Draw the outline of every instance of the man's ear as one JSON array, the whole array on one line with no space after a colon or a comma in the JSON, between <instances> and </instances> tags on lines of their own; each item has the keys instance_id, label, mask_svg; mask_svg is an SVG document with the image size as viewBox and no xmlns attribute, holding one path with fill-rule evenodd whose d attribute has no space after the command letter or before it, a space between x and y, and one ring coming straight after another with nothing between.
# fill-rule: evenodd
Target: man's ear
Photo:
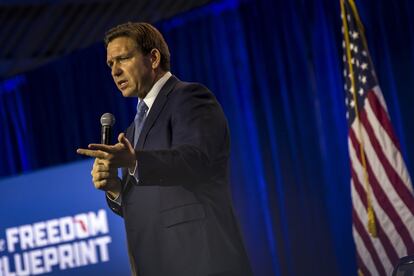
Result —
<instances>
[{"instance_id":1,"label":"man's ear","mask_svg":"<svg viewBox=\"0 0 414 276\"><path fill-rule=\"evenodd\" d=\"M151 57L151 61L152 69L155 69L159 67L161 59L161 55L159 50L155 48L153 49L152 49L150 53Z\"/></svg>"}]
</instances>

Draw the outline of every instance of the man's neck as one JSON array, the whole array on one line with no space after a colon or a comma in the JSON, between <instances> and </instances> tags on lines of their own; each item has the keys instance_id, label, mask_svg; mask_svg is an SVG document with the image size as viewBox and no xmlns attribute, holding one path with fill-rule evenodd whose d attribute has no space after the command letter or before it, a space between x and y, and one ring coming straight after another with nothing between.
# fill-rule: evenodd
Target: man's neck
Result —
<instances>
[{"instance_id":1,"label":"man's neck","mask_svg":"<svg viewBox=\"0 0 414 276\"><path fill-rule=\"evenodd\" d=\"M146 100L147 105L151 105L154 100L155 99L162 88L168 80L169 78L172 74L171 73L167 71L168 72L163 72L163 75L158 78L152 86L151 88L145 96L144 98L140 98L140 100Z\"/></svg>"},{"instance_id":2,"label":"man's neck","mask_svg":"<svg viewBox=\"0 0 414 276\"><path fill-rule=\"evenodd\" d=\"M160 79L166 74L166 71L160 70L159 69L157 73L156 71L156 76L155 76L152 86Z\"/></svg>"},{"instance_id":3,"label":"man's neck","mask_svg":"<svg viewBox=\"0 0 414 276\"><path fill-rule=\"evenodd\" d=\"M139 100L141 100L145 98L146 96L151 90L157 82L159 80L168 72L161 70L157 70L155 73L155 77L151 85L151 86L147 92L144 97L142 97L138 96Z\"/></svg>"}]
</instances>

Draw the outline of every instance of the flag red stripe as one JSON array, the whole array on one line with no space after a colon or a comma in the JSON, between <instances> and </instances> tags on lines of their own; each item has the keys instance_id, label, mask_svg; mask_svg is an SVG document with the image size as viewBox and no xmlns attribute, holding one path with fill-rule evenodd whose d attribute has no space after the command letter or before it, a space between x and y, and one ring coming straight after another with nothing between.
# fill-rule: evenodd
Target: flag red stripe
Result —
<instances>
[{"instance_id":1,"label":"flag red stripe","mask_svg":"<svg viewBox=\"0 0 414 276\"><path fill-rule=\"evenodd\" d=\"M414 200L413 196L410 191L404 183L400 176L394 169L387 158L377 138L376 137L371 125L367 117L367 113L365 109L361 113L361 120L367 132L372 145L373 146L378 157L388 177L390 183L394 188L396 192L411 212L412 215L414 215Z\"/></svg>"},{"instance_id":2,"label":"flag red stripe","mask_svg":"<svg viewBox=\"0 0 414 276\"><path fill-rule=\"evenodd\" d=\"M399 258L397 253L388 236L387 236L380 223L377 223L377 231L378 237L385 250L385 252L389 259L392 264L396 264L398 262ZM367 209L367 204L366 193L359 180L354 170L351 165L351 170L352 178L354 185L355 189L359 195L360 198L363 205L364 205L365 209ZM376 216L374 220L378 221ZM363 215L365 214L361 214L359 215Z\"/></svg>"},{"instance_id":3,"label":"flag red stripe","mask_svg":"<svg viewBox=\"0 0 414 276\"><path fill-rule=\"evenodd\" d=\"M373 111L373 112L377 118L377 120L382 123L381 124L394 144L398 150L399 152L400 150L400 145L398 140L393 129L388 113L384 108L377 97L374 91L370 90L367 94L367 97Z\"/></svg>"},{"instance_id":4,"label":"flag red stripe","mask_svg":"<svg viewBox=\"0 0 414 276\"><path fill-rule=\"evenodd\" d=\"M357 264L359 269L360 269L364 276L371 276L371 274L369 270L367 268L360 255L359 254L358 250L356 253L357 259Z\"/></svg>"},{"instance_id":5,"label":"flag red stripe","mask_svg":"<svg viewBox=\"0 0 414 276\"><path fill-rule=\"evenodd\" d=\"M344 76L348 124L352 125L349 130L349 150L350 154L353 204L353 232L357 250L356 255L359 269L365 276L379 274L390 273L400 257L410 254L414 254L414 194L411 181L401 153L401 147L391 121L378 83L365 40L363 28L359 21L355 7L351 7L351 1L345 0L341 2L342 29L344 36L343 42L344 54ZM367 218L367 192L371 196L374 207L377 226L378 239L374 239L369 235L365 222ZM354 126L363 128L364 153L359 148L363 141L357 139L358 129ZM354 109L356 105L361 110L360 119ZM366 168L362 168L362 156L366 158ZM374 247L376 255L372 255L372 247ZM352 68L348 68L349 63L355 64ZM365 182L367 176L369 184ZM368 185L368 192L364 189ZM379 260L381 266L377 265Z\"/></svg>"},{"instance_id":6,"label":"flag red stripe","mask_svg":"<svg viewBox=\"0 0 414 276\"><path fill-rule=\"evenodd\" d=\"M412 248L414 248L414 244L406 227L385 193L382 189L377 180L375 175L372 170L368 159L366 163L370 186L376 198L378 203L387 214L397 230L410 253ZM360 154L359 145L354 132L352 128L350 128L349 135L357 156L362 165Z\"/></svg>"},{"instance_id":7,"label":"flag red stripe","mask_svg":"<svg viewBox=\"0 0 414 276\"><path fill-rule=\"evenodd\" d=\"M377 253L369 235L365 230L363 225L358 216L358 215L353 207L352 214L354 225L356 229L364 243L372 258L379 275L383 275L386 276L385 269Z\"/></svg>"}]
</instances>

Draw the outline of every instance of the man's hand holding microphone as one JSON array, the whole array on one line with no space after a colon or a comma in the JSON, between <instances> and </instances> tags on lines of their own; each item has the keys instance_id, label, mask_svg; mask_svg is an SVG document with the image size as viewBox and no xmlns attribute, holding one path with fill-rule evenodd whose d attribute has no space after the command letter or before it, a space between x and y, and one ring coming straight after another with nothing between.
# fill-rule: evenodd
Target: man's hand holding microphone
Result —
<instances>
[{"instance_id":1,"label":"man's hand holding microphone","mask_svg":"<svg viewBox=\"0 0 414 276\"><path fill-rule=\"evenodd\" d=\"M112 199L118 198L121 191L121 181L118 175L118 168L122 167L130 169L132 171L136 166L136 160L134 148L125 136L124 133L119 134L117 143L113 145L109 145L112 131L112 127L115 122L115 119L112 114L106 113L101 118L102 129L101 136L101 144L89 144L87 149L83 149L81 148L77 149L77 153L85 156L94 157L95 159L91 173L95 188L105 191L109 194Z\"/></svg>"}]
</instances>

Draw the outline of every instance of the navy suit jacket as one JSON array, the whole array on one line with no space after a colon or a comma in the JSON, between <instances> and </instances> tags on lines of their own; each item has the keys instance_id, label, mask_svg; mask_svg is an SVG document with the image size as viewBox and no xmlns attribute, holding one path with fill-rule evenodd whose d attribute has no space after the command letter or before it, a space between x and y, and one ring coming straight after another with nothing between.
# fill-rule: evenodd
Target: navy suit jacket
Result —
<instances>
[{"instance_id":1,"label":"navy suit jacket","mask_svg":"<svg viewBox=\"0 0 414 276\"><path fill-rule=\"evenodd\" d=\"M227 122L220 106L213 94L201 84L181 82L173 75L161 89L146 119L135 149L138 166L138 182L124 170L122 182L123 188L121 207L108 200L111 210L124 217L131 263L138 275L149 276L175 275L179 276L232 275L252 275L231 201L228 179L229 145L229 134ZM133 142L134 123L125 132L128 139Z\"/></svg>"}]
</instances>

